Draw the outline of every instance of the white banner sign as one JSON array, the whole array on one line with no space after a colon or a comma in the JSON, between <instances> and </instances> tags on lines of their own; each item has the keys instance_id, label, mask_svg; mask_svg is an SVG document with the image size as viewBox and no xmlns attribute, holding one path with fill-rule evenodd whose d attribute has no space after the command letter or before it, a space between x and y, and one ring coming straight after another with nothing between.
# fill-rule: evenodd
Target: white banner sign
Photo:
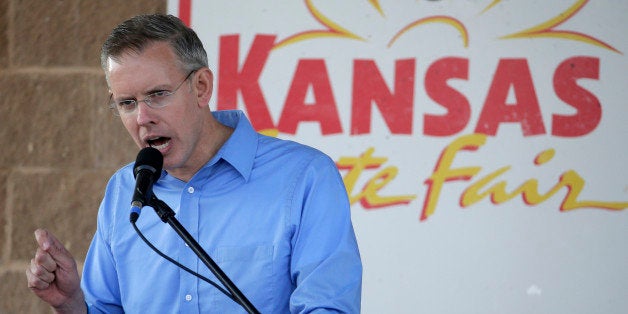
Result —
<instances>
[{"instance_id":1,"label":"white banner sign","mask_svg":"<svg viewBox=\"0 0 628 314\"><path fill-rule=\"evenodd\" d=\"M364 264L362 313L626 313L628 306L628 140L628 36L628 1L596 0L456 1L450 0L346 1L213 1L169 0L169 10L194 28L204 43L217 81L211 109L243 109L258 132L298 141L324 151L337 162L352 203L352 216Z\"/></svg>"}]
</instances>

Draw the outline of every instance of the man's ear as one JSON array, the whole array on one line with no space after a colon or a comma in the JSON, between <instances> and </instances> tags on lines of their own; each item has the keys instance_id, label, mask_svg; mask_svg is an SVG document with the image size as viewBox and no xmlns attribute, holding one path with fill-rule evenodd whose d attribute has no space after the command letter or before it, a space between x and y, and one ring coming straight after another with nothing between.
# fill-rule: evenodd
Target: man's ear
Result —
<instances>
[{"instance_id":1,"label":"man's ear","mask_svg":"<svg viewBox=\"0 0 628 314\"><path fill-rule=\"evenodd\" d=\"M194 76L195 78L193 82L194 84L197 98L199 106L207 106L211 98L213 91L213 73L209 68L205 67L198 70Z\"/></svg>"}]
</instances>

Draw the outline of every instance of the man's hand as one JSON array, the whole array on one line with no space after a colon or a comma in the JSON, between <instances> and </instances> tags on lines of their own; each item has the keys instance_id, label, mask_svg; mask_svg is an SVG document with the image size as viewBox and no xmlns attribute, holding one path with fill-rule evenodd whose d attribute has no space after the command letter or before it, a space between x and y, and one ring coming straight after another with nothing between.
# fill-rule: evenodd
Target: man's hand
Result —
<instances>
[{"instance_id":1,"label":"man's hand","mask_svg":"<svg viewBox=\"0 0 628 314\"><path fill-rule=\"evenodd\" d=\"M49 304L59 313L86 313L87 311L84 300L84 296L80 286L80 279L78 273L76 262L72 256L58 239L47 230L39 229L35 231L35 237L38 244L37 251L29 266L26 271L28 286L37 296Z\"/></svg>"}]
</instances>

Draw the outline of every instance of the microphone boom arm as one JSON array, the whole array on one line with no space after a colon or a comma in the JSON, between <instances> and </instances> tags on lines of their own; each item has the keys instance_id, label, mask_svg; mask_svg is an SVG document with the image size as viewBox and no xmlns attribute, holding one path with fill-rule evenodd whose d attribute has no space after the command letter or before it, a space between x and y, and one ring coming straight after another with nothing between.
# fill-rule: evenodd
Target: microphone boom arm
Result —
<instances>
[{"instance_id":1,"label":"microphone boom arm","mask_svg":"<svg viewBox=\"0 0 628 314\"><path fill-rule=\"evenodd\" d=\"M148 204L153 208L162 221L169 224L184 241L210 270L230 293L237 302L249 313L259 314L259 312L250 302L245 296L229 278L202 248L198 243L180 223L175 217L174 211L164 202L160 200L153 194Z\"/></svg>"}]
</instances>

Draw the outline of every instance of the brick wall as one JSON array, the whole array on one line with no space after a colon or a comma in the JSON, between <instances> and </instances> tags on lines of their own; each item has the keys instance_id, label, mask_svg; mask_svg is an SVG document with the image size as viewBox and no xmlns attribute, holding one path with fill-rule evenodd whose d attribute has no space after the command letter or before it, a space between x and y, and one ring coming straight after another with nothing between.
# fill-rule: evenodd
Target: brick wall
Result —
<instances>
[{"instance_id":1,"label":"brick wall","mask_svg":"<svg viewBox=\"0 0 628 314\"><path fill-rule=\"evenodd\" d=\"M137 149L119 121L111 115L106 105L107 87L99 63L100 46L111 29L121 21L139 13L166 12L166 0L112 0L104 1L72 0L0 0L0 148L0 278L0 313L50 313L50 309L28 290L24 272L35 251L34 229L42 227L51 230L65 244L81 265L95 228L96 211L109 176L122 165L135 159Z\"/></svg>"}]
</instances>

